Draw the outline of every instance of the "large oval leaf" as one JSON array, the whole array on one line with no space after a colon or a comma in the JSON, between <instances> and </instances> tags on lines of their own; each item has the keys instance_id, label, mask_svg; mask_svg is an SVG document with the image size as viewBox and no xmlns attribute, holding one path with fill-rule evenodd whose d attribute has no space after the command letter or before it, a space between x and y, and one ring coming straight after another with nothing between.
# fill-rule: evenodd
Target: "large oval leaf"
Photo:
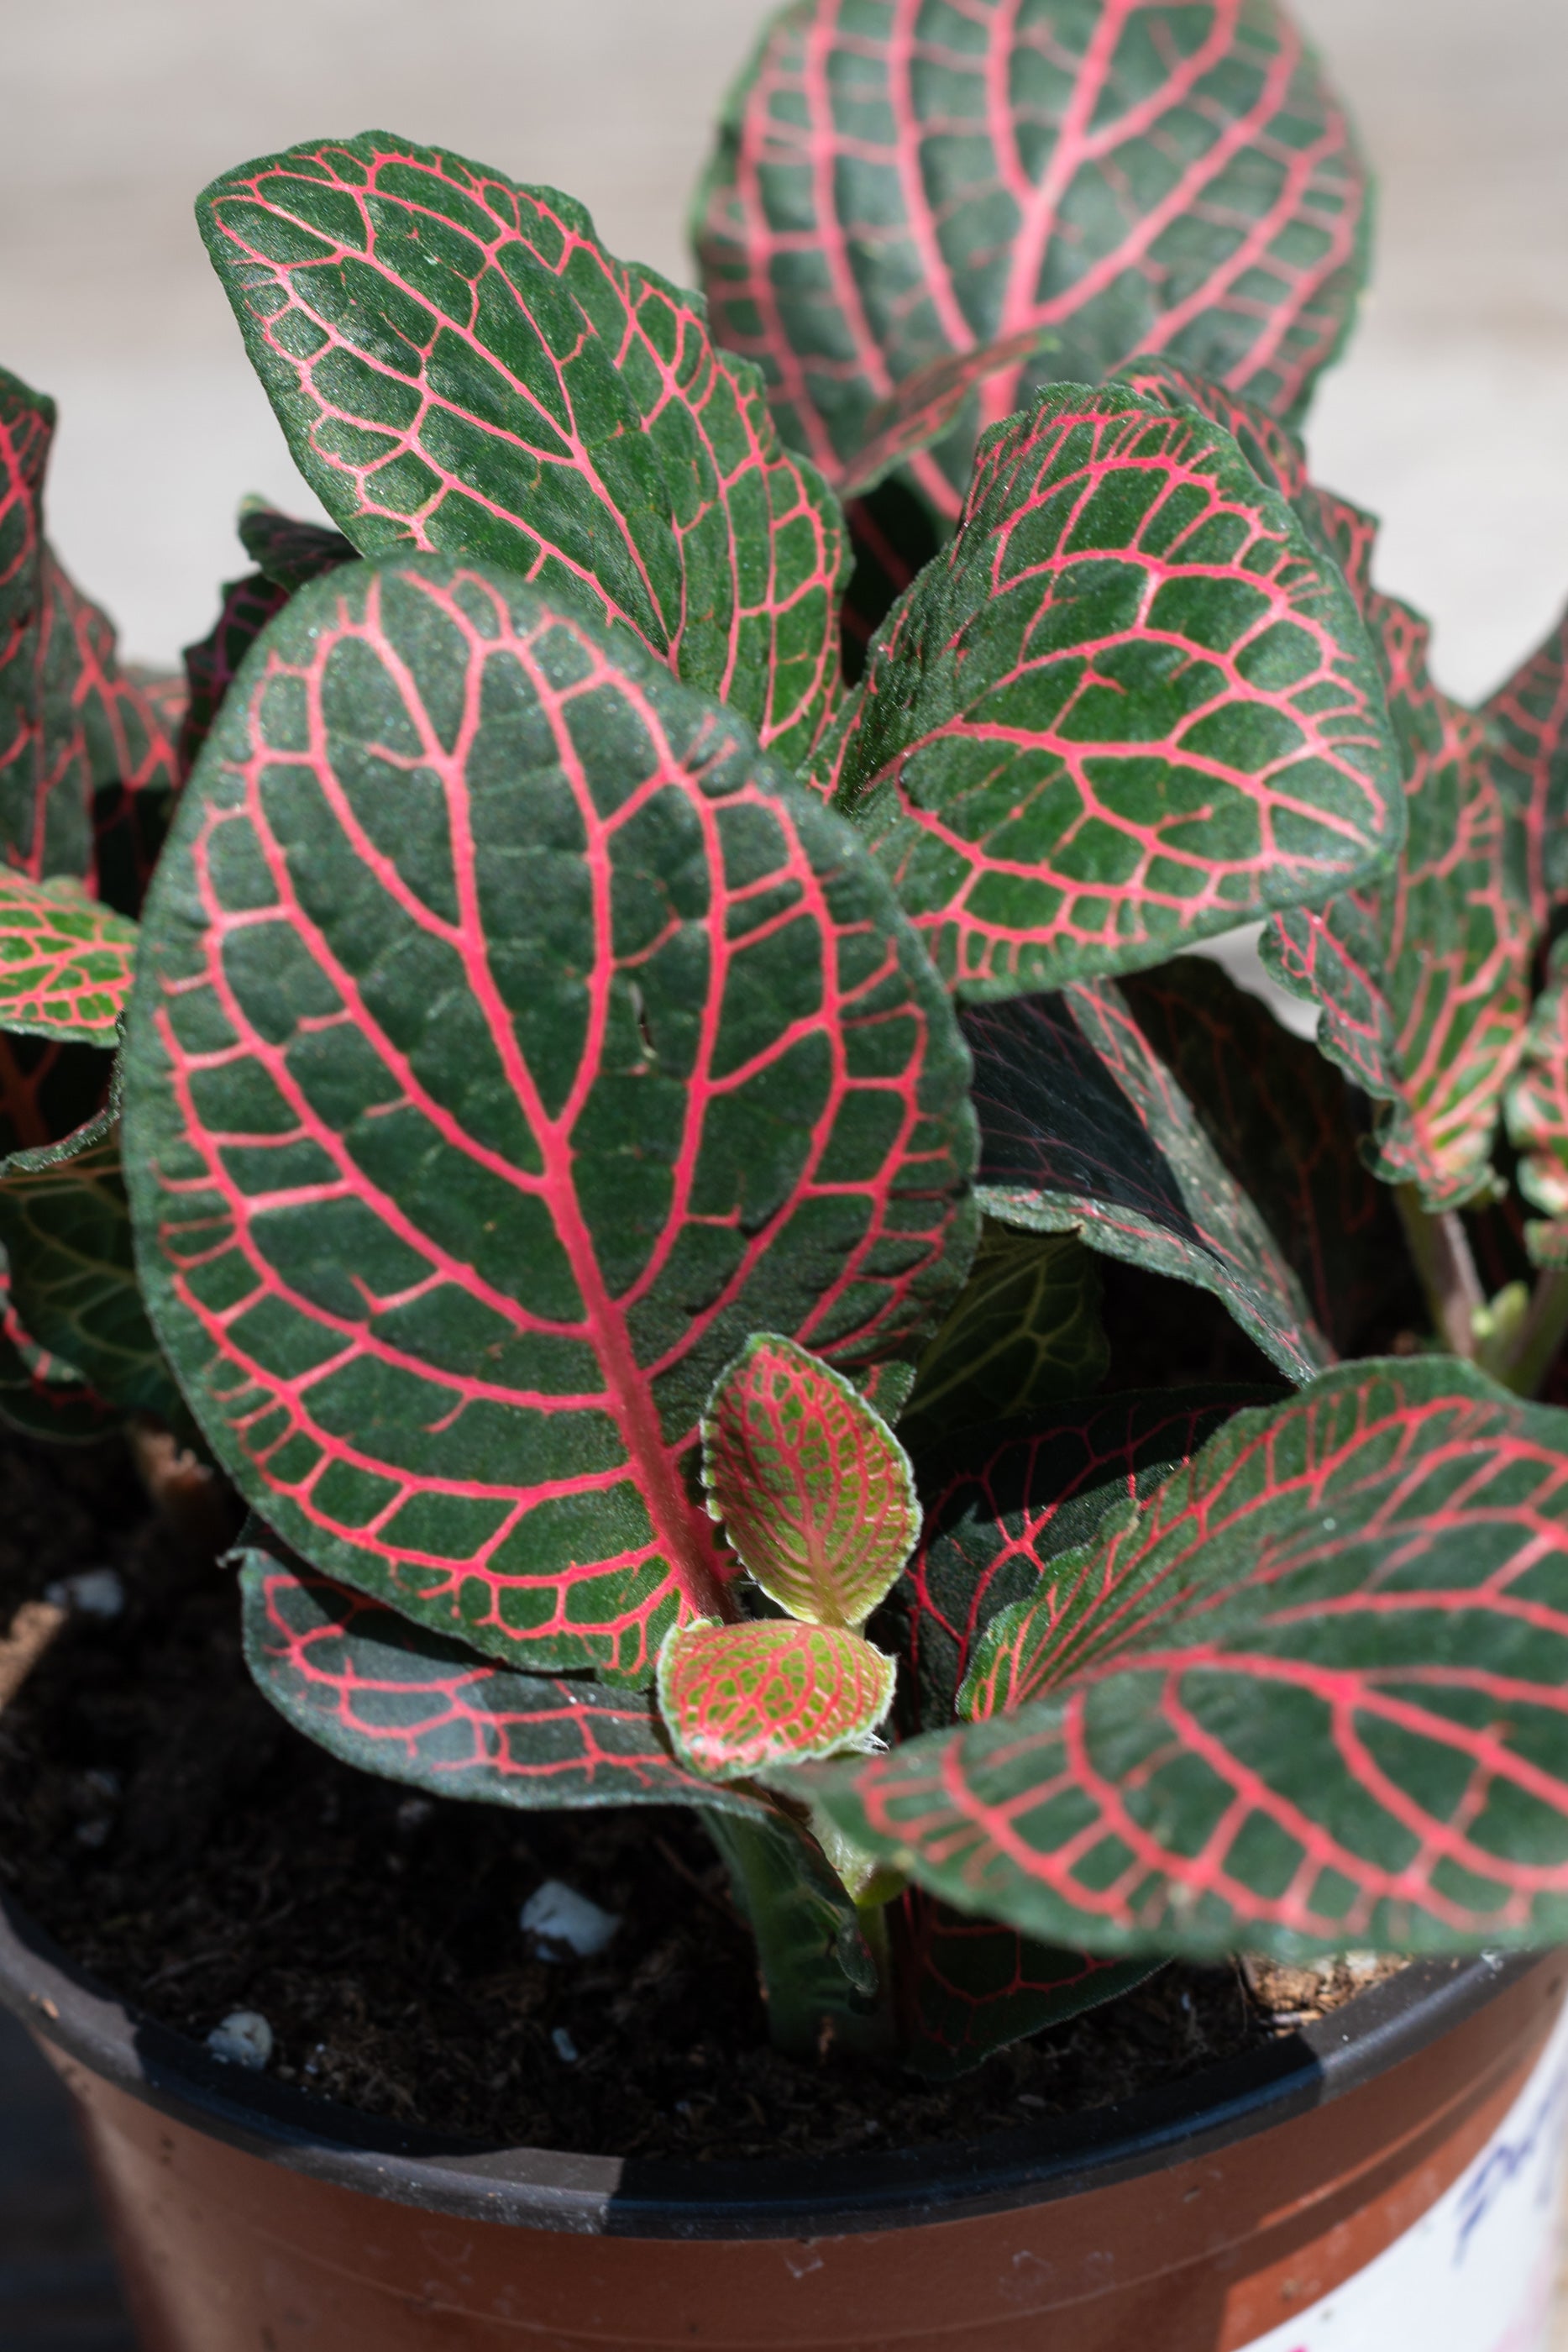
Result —
<instances>
[{"instance_id":1,"label":"large oval leaf","mask_svg":"<svg viewBox=\"0 0 1568 2352\"><path fill-rule=\"evenodd\" d=\"M779 1329L848 1369L910 1352L961 1283L973 1242L968 1059L936 979L855 836L762 756L745 724L510 576L417 558L345 570L302 591L267 630L231 693L183 806L146 912L127 1050L126 1159L147 1290L158 1331L218 1455L279 1534L315 1565L496 1654L643 1677L677 1613L717 1613L722 1556L694 1483L696 1424L714 1380L757 1328Z\"/></svg>"},{"instance_id":2,"label":"large oval leaf","mask_svg":"<svg viewBox=\"0 0 1568 2352\"><path fill-rule=\"evenodd\" d=\"M238 1544L246 1662L262 1693L298 1729L355 1768L455 1799L536 1809L690 1802L760 1814L764 1801L699 1779L674 1759L648 1693L610 1690L589 1680L521 1675L477 1656L468 1648L411 1624L395 1612L282 1557L263 1533L251 1527Z\"/></svg>"},{"instance_id":3,"label":"large oval leaf","mask_svg":"<svg viewBox=\"0 0 1568 2352\"><path fill-rule=\"evenodd\" d=\"M113 1130L68 1153L28 1153L12 1160L0 1181L0 1238L9 1263L13 1300L29 1335L54 1356L74 1367L105 1402L121 1410L151 1413L176 1430L189 1426L181 1395L154 1339L135 1273L130 1216L117 1135Z\"/></svg>"},{"instance_id":4,"label":"large oval leaf","mask_svg":"<svg viewBox=\"0 0 1568 2352\"><path fill-rule=\"evenodd\" d=\"M23 1324L12 1298L9 1272L0 1254L0 1427L56 1443L83 1444L99 1441L116 1426L119 1414L88 1386L79 1371L39 1346Z\"/></svg>"},{"instance_id":5,"label":"large oval leaf","mask_svg":"<svg viewBox=\"0 0 1568 2352\"><path fill-rule=\"evenodd\" d=\"M176 768L170 714L159 688L120 671L113 626L75 586L43 538L43 487L56 417L54 403L0 369L0 857L37 879L64 874L89 877L92 868L91 810L95 788L115 782L132 792L173 788Z\"/></svg>"},{"instance_id":6,"label":"large oval leaf","mask_svg":"<svg viewBox=\"0 0 1568 2352\"><path fill-rule=\"evenodd\" d=\"M831 1766L810 1791L846 1832L946 1900L1051 1941L1211 1954L1242 1946L1283 1956L1362 1945L1413 1952L1559 1940L1568 1917L1568 1413L1521 1402L1457 1360L1368 1362L1331 1372L1302 1398L1234 1418L1131 1521L1066 1562L1068 1588L1041 1594L1034 1641L1015 1643L1026 1687L1047 1692L1014 1712L922 1738L852 1770Z\"/></svg>"},{"instance_id":7,"label":"large oval leaf","mask_svg":"<svg viewBox=\"0 0 1568 2352\"><path fill-rule=\"evenodd\" d=\"M899 1644L907 1663L905 1687L917 1703L912 1720L925 1728L949 1724L977 1645L997 1615L1036 1594L1059 1558L1090 1541L1110 1512L1147 1493L1237 1411L1260 1401L1259 1390L1211 1388L1126 1393L1048 1408L1029 1423L968 1434L922 1465L924 1537L893 1602L903 1625Z\"/></svg>"},{"instance_id":8,"label":"large oval leaf","mask_svg":"<svg viewBox=\"0 0 1568 2352\"><path fill-rule=\"evenodd\" d=\"M843 535L836 501L818 473L781 446L756 370L713 347L699 299L603 250L583 207L551 189L523 187L496 170L379 131L309 143L225 173L199 200L202 231L301 471L357 550L370 555L401 544L498 563L633 632L681 677L732 703L791 761L810 752L837 694L837 593Z\"/></svg>"},{"instance_id":9,"label":"large oval leaf","mask_svg":"<svg viewBox=\"0 0 1568 2352\"><path fill-rule=\"evenodd\" d=\"M1491 1192L1490 1150L1502 1092L1522 1048L1532 950L1549 915L1548 847L1558 786L1552 783L1568 705L1562 693L1561 648L1550 642L1481 716L1463 709L1438 689L1428 670L1429 626L1415 611L1372 587L1376 520L1310 482L1300 442L1247 403L1162 362L1127 372L1152 396L1224 424L1260 478L1289 500L1314 541L1339 567L1364 620L1383 677L1408 811L1404 853L1388 872L1322 907L1277 914L1265 951L1281 982L1321 1007L1320 1045L1375 1101L1379 1173L1388 1182L1416 1182L1431 1208L1443 1209Z\"/></svg>"},{"instance_id":10,"label":"large oval leaf","mask_svg":"<svg viewBox=\"0 0 1568 2352\"><path fill-rule=\"evenodd\" d=\"M1253 1202L1227 1167L1179 1083L1152 1048L1116 986L1108 982L969 1009L962 1021L976 1063L974 1095L981 1127L981 1202L989 1218L1030 1232L1077 1232L1091 1249L1208 1290L1287 1378L1301 1382L1333 1360L1333 1351L1312 1317L1300 1279Z\"/></svg>"},{"instance_id":11,"label":"large oval leaf","mask_svg":"<svg viewBox=\"0 0 1568 2352\"><path fill-rule=\"evenodd\" d=\"M731 98L694 222L716 335L762 365L787 438L827 467L850 463L871 435L873 412L915 371L1027 330L1053 331L1058 349L994 377L953 432L912 473L939 511L957 513L978 429L1019 408L1047 378L1096 382L1134 354L1165 351L1287 415L1298 411L1350 326L1366 267L1367 183L1349 123L1297 31L1271 0L810 0L782 8Z\"/></svg>"},{"instance_id":12,"label":"large oval leaf","mask_svg":"<svg viewBox=\"0 0 1568 2352\"><path fill-rule=\"evenodd\" d=\"M1224 428L1127 387L1048 392L1030 414L987 437L957 533L903 597L874 640L865 673L821 752L815 777L863 827L946 978L972 995L999 995L1139 967L1275 908L1322 901L1383 865L1404 838L1402 781L1373 647L1343 578L1281 496L1262 485Z\"/></svg>"}]
</instances>

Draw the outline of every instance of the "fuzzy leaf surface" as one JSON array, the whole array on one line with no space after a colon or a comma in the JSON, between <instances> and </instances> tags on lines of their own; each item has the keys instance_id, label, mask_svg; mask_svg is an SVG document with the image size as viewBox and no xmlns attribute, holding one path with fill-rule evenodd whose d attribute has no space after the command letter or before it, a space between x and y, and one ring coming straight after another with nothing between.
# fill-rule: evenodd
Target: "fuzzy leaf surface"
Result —
<instances>
[{"instance_id":1,"label":"fuzzy leaf surface","mask_svg":"<svg viewBox=\"0 0 1568 2352\"><path fill-rule=\"evenodd\" d=\"M1128 388L1063 386L986 438L958 530L892 612L815 767L816 781L862 826L946 979L970 996L998 996L1154 963L1189 943L1281 907L1325 899L1381 865L1398 847L1406 824L1398 765L1372 646L1343 580L1283 499L1261 484L1223 427Z\"/></svg>"},{"instance_id":2,"label":"fuzzy leaf surface","mask_svg":"<svg viewBox=\"0 0 1568 2352\"><path fill-rule=\"evenodd\" d=\"M953 2080L981 2063L993 2052L1129 1991L1164 1963L1146 1960L1121 1961L1032 1941L987 1921L970 1918L914 1888L905 1895L910 1974L910 2038L904 2063L929 2080Z\"/></svg>"},{"instance_id":3,"label":"fuzzy leaf surface","mask_svg":"<svg viewBox=\"0 0 1568 2352\"><path fill-rule=\"evenodd\" d=\"M501 1667L283 1556L253 1526L237 1547L247 1665L262 1694L299 1730L354 1768L451 1798L530 1809L692 1802L758 1813L760 1801L698 1780L672 1757L648 1694L612 1689L589 1680L538 1677Z\"/></svg>"},{"instance_id":4,"label":"fuzzy leaf surface","mask_svg":"<svg viewBox=\"0 0 1568 2352\"><path fill-rule=\"evenodd\" d=\"M39 885L16 869L0 869L0 1028L69 1042L112 1048L134 971L136 925L75 887L57 883Z\"/></svg>"},{"instance_id":5,"label":"fuzzy leaf surface","mask_svg":"<svg viewBox=\"0 0 1568 2352\"><path fill-rule=\"evenodd\" d=\"M704 1479L709 1507L750 1578L794 1618L826 1626L859 1626L885 1595L904 1567L918 1534L919 1516L908 1457L884 1421L850 1382L810 1353L776 1334L758 1334L721 1378L702 1423Z\"/></svg>"},{"instance_id":6,"label":"fuzzy leaf surface","mask_svg":"<svg viewBox=\"0 0 1568 2352\"><path fill-rule=\"evenodd\" d=\"M0 1183L0 1238L9 1263L13 1298L28 1332L53 1355L75 1367L106 1402L120 1410L152 1413L172 1428L186 1426L185 1407L147 1318L134 1263L131 1221L117 1135L112 1129L103 1139L42 1166L13 1162Z\"/></svg>"},{"instance_id":7,"label":"fuzzy leaf surface","mask_svg":"<svg viewBox=\"0 0 1568 2352\"><path fill-rule=\"evenodd\" d=\"M1299 1383L1333 1360L1328 1343L1312 1318L1300 1282L1273 1234L1224 1164L1179 1084L1155 1053L1114 984L1104 983L967 1010L962 1023L976 1065L974 1097L981 1126L980 1199L988 1217L1037 1233L1077 1230L1090 1248L1209 1290L1281 1371Z\"/></svg>"},{"instance_id":8,"label":"fuzzy leaf surface","mask_svg":"<svg viewBox=\"0 0 1568 2352\"><path fill-rule=\"evenodd\" d=\"M1002 1611L1035 1596L1059 1558L1091 1540L1110 1512L1125 1509L1188 1458L1236 1412L1259 1401L1259 1391L1209 1388L1092 1398L1041 1414L1036 1423L993 1433L975 1431L922 1462L923 1538L894 1600L900 1624L899 1647L909 1662L905 1688L915 1693L919 1727L949 1725L978 1641Z\"/></svg>"},{"instance_id":9,"label":"fuzzy leaf surface","mask_svg":"<svg viewBox=\"0 0 1568 2352\"><path fill-rule=\"evenodd\" d=\"M897 1664L858 1634L842 1627L768 1619L735 1623L701 1621L674 1629L659 1653L657 1684L661 1717L677 1754L696 1771L721 1780L744 1780L780 1764L825 1757L868 1745L892 1704Z\"/></svg>"},{"instance_id":10,"label":"fuzzy leaf surface","mask_svg":"<svg viewBox=\"0 0 1568 2352\"><path fill-rule=\"evenodd\" d=\"M939 448L911 470L933 505L951 517L961 501L978 431L1023 404L1048 378L1097 382L1133 355L1163 352L1288 415L1298 411L1349 329L1365 271L1368 187L1350 124L1296 29L1272 0L798 0L779 12L729 100L693 223L716 336L763 364L786 438L826 465L853 460L877 406L916 370L1030 328L1052 331L1060 348L993 378Z\"/></svg>"},{"instance_id":11,"label":"fuzzy leaf surface","mask_svg":"<svg viewBox=\"0 0 1568 2352\"><path fill-rule=\"evenodd\" d=\"M904 1442L915 1447L935 1444L965 1428L1035 1416L1053 1402L1083 1396L1098 1386L1109 1365L1109 1352L1100 1318L1100 1286L1093 1257L1072 1234L1033 1234L988 1223L963 1295L921 1360L914 1390L899 1423Z\"/></svg>"},{"instance_id":12,"label":"fuzzy leaf surface","mask_svg":"<svg viewBox=\"0 0 1568 2352\"><path fill-rule=\"evenodd\" d=\"M914 1351L962 1283L973 1241L968 1062L949 1006L883 880L849 830L760 754L745 722L679 685L622 635L612 639L507 574L418 557L347 568L302 590L255 648L186 793L148 906L128 1034L126 1160L152 1320L213 1447L249 1500L311 1565L516 1663L648 1678L662 1635L681 1614L715 1614L727 1562L695 1487L697 1423L717 1375L758 1328L783 1330L849 1371Z\"/></svg>"},{"instance_id":13,"label":"fuzzy leaf surface","mask_svg":"<svg viewBox=\"0 0 1568 2352\"><path fill-rule=\"evenodd\" d=\"M1343 1077L1310 1043L1285 1031L1259 999L1238 987L1216 963L1195 956L1124 979L1117 986L1148 1046L1178 1084L1229 1174L1260 1213L1301 1285L1316 1322L1341 1355L1352 1356L1399 1278L1405 1246L1391 1199L1364 1166Z\"/></svg>"},{"instance_id":14,"label":"fuzzy leaf surface","mask_svg":"<svg viewBox=\"0 0 1568 2352\"><path fill-rule=\"evenodd\" d=\"M781 446L756 370L713 346L697 298L605 252L580 205L452 154L371 131L264 158L214 182L197 205L203 234L301 472L361 554L402 546L497 564L634 635L683 679L734 705L789 761L803 760L821 733L837 692L837 588L842 556L841 516L821 475Z\"/></svg>"},{"instance_id":15,"label":"fuzzy leaf surface","mask_svg":"<svg viewBox=\"0 0 1568 2352\"><path fill-rule=\"evenodd\" d=\"M1099 1949L1216 1952L1240 1945L1285 1957L1354 1945L1414 1952L1554 1941L1568 1922L1568 1415L1514 1398L1461 1362L1435 1358L1364 1362L1330 1373L1302 1398L1235 1418L1152 1498L1144 1514L1064 1564L1071 1572L1037 1604L1052 1624L1015 1628L1019 1690L1043 1692L1012 1712L910 1742L889 1756L816 1775L810 1792L845 1832L946 1900L1040 1937Z\"/></svg>"}]
</instances>

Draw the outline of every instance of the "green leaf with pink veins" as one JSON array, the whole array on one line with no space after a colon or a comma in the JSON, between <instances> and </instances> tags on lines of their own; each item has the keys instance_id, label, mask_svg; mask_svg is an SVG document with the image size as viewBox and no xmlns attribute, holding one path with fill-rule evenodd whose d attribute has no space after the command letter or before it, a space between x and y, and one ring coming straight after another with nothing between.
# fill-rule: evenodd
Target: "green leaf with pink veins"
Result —
<instances>
[{"instance_id":1,"label":"green leaf with pink veins","mask_svg":"<svg viewBox=\"0 0 1568 2352\"><path fill-rule=\"evenodd\" d=\"M886 1595L919 1538L920 1517L909 1459L884 1421L849 1381L808 1350L779 1334L757 1334L717 1382L703 1424L703 1464L709 1507L753 1580L794 1618L828 1628L859 1626Z\"/></svg>"},{"instance_id":2,"label":"green leaf with pink veins","mask_svg":"<svg viewBox=\"0 0 1568 2352\"><path fill-rule=\"evenodd\" d=\"M719 1780L750 1779L779 1765L821 1759L878 1747L875 1734L894 1697L897 1664L854 1632L840 1627L767 1620L730 1624L703 1620L671 1632L660 1653L657 1685L662 1717L678 1757L695 1769Z\"/></svg>"}]
</instances>

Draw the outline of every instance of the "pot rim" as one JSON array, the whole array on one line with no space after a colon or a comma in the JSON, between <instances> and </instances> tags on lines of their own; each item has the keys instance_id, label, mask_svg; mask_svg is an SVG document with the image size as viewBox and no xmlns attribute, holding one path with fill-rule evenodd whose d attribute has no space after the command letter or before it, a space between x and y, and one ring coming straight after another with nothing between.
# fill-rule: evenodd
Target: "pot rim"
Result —
<instances>
[{"instance_id":1,"label":"pot rim","mask_svg":"<svg viewBox=\"0 0 1568 2352\"><path fill-rule=\"evenodd\" d=\"M1057 2200L1194 2158L1336 2099L1429 2045L1541 1963L1542 1954L1488 1952L1471 1958L1417 1961L1315 2022L1266 2046L1089 2114L1047 2119L981 2139L833 2157L755 2159L721 2164L600 2157L528 2147L497 2147L371 2117L219 2061L192 2039L141 2014L68 1958L10 1895L0 1889L0 2002L76 2063L184 2126L327 2183L425 2210L525 2228L647 2238L804 2238L896 2230Z\"/></svg>"}]
</instances>

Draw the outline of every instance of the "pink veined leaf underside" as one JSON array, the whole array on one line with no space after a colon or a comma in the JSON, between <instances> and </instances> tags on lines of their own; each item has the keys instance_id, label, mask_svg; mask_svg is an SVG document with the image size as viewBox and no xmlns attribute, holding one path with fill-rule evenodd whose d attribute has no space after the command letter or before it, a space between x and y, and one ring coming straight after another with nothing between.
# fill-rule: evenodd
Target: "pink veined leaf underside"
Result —
<instances>
[{"instance_id":1,"label":"pink veined leaf underside","mask_svg":"<svg viewBox=\"0 0 1568 2352\"><path fill-rule=\"evenodd\" d=\"M988 1921L968 1918L914 1887L903 1898L904 1932L900 1951L906 2008L904 2063L931 2080L948 2080L970 2071L998 2048L1051 2027L1134 1989L1164 1964L1159 1960L1121 1961L1032 1941Z\"/></svg>"},{"instance_id":2,"label":"pink veined leaf underside","mask_svg":"<svg viewBox=\"0 0 1568 2352\"><path fill-rule=\"evenodd\" d=\"M1147 1047L1181 1089L1231 1178L1255 1206L1301 1283L1316 1322L1343 1359L1369 1351L1365 1342L1417 1303L1401 1296L1408 1264L1394 1202L1366 1167L1358 1145L1365 1119L1354 1106L1343 1077L1308 1041L1284 1031L1264 1003L1238 986L1216 962L1194 955L1122 980L1117 988Z\"/></svg>"},{"instance_id":3,"label":"pink veined leaf underside","mask_svg":"<svg viewBox=\"0 0 1568 2352\"><path fill-rule=\"evenodd\" d=\"M1568 1621L1562 1600L1568 1549L1568 1418L1515 1399L1458 1360L1370 1361L1333 1372L1290 1403L1235 1417L1132 1518L1060 1564L1061 1582L993 1623L970 1688L977 1706L1017 1705L851 1768L833 1766L811 1778L811 1794L845 1832L946 1900L1034 1935L1108 1952L1135 1948L1214 1952L1238 1944L1286 1956L1355 1944L1415 1952L1556 1938L1568 1918Z\"/></svg>"},{"instance_id":4,"label":"pink veined leaf underside","mask_svg":"<svg viewBox=\"0 0 1568 2352\"><path fill-rule=\"evenodd\" d=\"M1047 378L1096 383L1132 356L1163 352L1288 415L1298 413L1350 327L1365 269L1368 187L1351 127L1295 28L1273 0L1030 0L940 6L920 0L800 0L778 13L731 98L693 222L716 335L762 364L786 437L825 467L853 464L877 407L920 369L1028 330L1052 333L1058 348L991 378L948 437L912 464L909 476L940 515L958 513L977 433L1027 402Z\"/></svg>"},{"instance_id":5,"label":"pink veined leaf underside","mask_svg":"<svg viewBox=\"0 0 1568 2352\"><path fill-rule=\"evenodd\" d=\"M1431 1208L1453 1207L1490 1189L1490 1147L1503 1090L1522 1048L1533 947L1549 911L1543 871L1564 715L1561 645L1552 641L1484 715L1466 710L1437 688L1428 670L1429 625L1407 606L1373 588L1375 520L1310 482L1300 442L1273 420L1218 388L1158 362L1126 372L1147 394L1225 425L1260 478L1291 502L1317 544L1334 558L1354 594L1376 650L1402 770L1409 823L1398 865L1316 910L1302 907L1278 913L1265 947L1268 961L1287 988L1321 1006L1320 1045L1377 1103L1377 1171L1386 1181L1417 1183Z\"/></svg>"},{"instance_id":6,"label":"pink veined leaf underside","mask_svg":"<svg viewBox=\"0 0 1568 2352\"><path fill-rule=\"evenodd\" d=\"M1096 392L1061 386L984 442L959 530L894 608L815 766L814 782L860 824L947 982L971 997L1007 994L1155 963L1184 945L1281 907L1323 899L1377 868L1403 837L1405 808L1373 647L1343 580L1283 499L1261 483L1225 429L1153 395L1116 385Z\"/></svg>"},{"instance_id":7,"label":"pink veined leaf underside","mask_svg":"<svg viewBox=\"0 0 1568 2352\"><path fill-rule=\"evenodd\" d=\"M259 1689L287 1719L319 1744L357 1768L448 1797L525 1807L697 1803L756 1815L764 1801L696 1778L670 1754L649 1693L611 1689L594 1681L520 1674L411 1623L394 1612L289 1559L253 1523L237 1545L247 1663Z\"/></svg>"},{"instance_id":8,"label":"pink veined leaf underside","mask_svg":"<svg viewBox=\"0 0 1568 2352\"><path fill-rule=\"evenodd\" d=\"M713 346L699 302L655 274L606 254L583 207L550 189L522 186L490 168L377 131L303 146L226 173L198 203L203 233L301 471L353 545L367 556L401 545L503 565L601 621L624 625L678 676L737 708L781 758L795 764L810 753L836 700L841 516L821 477L781 446L755 369Z\"/></svg>"},{"instance_id":9,"label":"pink veined leaf underside","mask_svg":"<svg viewBox=\"0 0 1568 2352\"><path fill-rule=\"evenodd\" d=\"M748 1779L785 1764L824 1757L871 1745L894 1697L897 1664L857 1633L837 1626L769 1619L731 1624L701 1621L674 1629L659 1652L657 1688L661 1718L677 1753L695 1770L720 1780Z\"/></svg>"},{"instance_id":10,"label":"pink veined leaf underside","mask_svg":"<svg viewBox=\"0 0 1568 2352\"><path fill-rule=\"evenodd\" d=\"M55 420L54 404L0 370L0 856L33 878L68 873L90 880L93 870L92 811L96 788L116 782L131 793L173 787L173 750L163 689L120 672L111 625L73 585L43 538L44 479Z\"/></svg>"},{"instance_id":11,"label":"pink veined leaf underside","mask_svg":"<svg viewBox=\"0 0 1568 2352\"><path fill-rule=\"evenodd\" d=\"M136 925L90 898L77 886L59 883L40 886L15 869L0 869L0 1028L111 1049L134 974Z\"/></svg>"},{"instance_id":12,"label":"pink veined leaf underside","mask_svg":"<svg viewBox=\"0 0 1568 2352\"><path fill-rule=\"evenodd\" d=\"M1254 1202L1226 1165L1174 1074L1156 1055L1115 984L1104 982L967 1009L961 1024L975 1060L974 1100L981 1127L980 1202L988 1217L1026 1232L1077 1232L1091 1249L1208 1290L1285 1376L1301 1383L1333 1361L1334 1352L1312 1318L1299 1277Z\"/></svg>"},{"instance_id":13,"label":"pink veined leaf underside","mask_svg":"<svg viewBox=\"0 0 1568 2352\"><path fill-rule=\"evenodd\" d=\"M961 1284L974 1241L967 1058L940 985L855 836L760 754L743 722L510 575L417 557L349 567L300 591L254 648L184 798L148 906L127 1041L126 1165L154 1326L219 1458L278 1534L316 1568L508 1662L643 1681L678 1617L721 1613L727 1562L696 1491L697 1422L716 1378L752 1330L779 1328L850 1371L910 1354Z\"/></svg>"},{"instance_id":14,"label":"pink veined leaf underside","mask_svg":"<svg viewBox=\"0 0 1568 2352\"><path fill-rule=\"evenodd\" d=\"M709 1507L749 1577L792 1617L827 1626L862 1625L900 1574L918 1533L919 1517L908 1458L883 1420L841 1374L779 1334L757 1334L718 1382L703 1420L703 1467Z\"/></svg>"}]
</instances>

